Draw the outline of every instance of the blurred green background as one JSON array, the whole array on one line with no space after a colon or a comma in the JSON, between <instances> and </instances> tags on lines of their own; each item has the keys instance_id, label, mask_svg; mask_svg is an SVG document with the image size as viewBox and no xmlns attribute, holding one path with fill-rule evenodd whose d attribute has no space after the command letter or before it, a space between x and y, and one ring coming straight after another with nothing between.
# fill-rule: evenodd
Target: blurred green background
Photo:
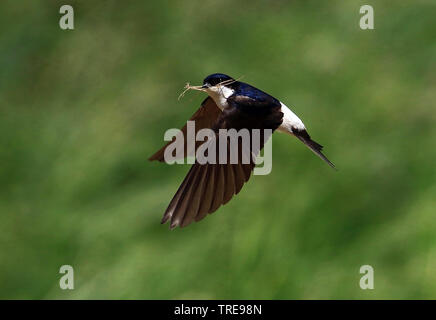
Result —
<instances>
[{"instance_id":1,"label":"blurred green background","mask_svg":"<svg viewBox=\"0 0 436 320\"><path fill-rule=\"evenodd\" d=\"M436 1L148 1L27 1L1 0L0 13L0 298L67 299L327 299L436 298L436 147L436 58ZM296 140L280 133L273 136L273 169L270 175L253 177L236 198L203 221L172 231L159 223L163 213L189 168L146 161L163 143L163 134L168 128L181 127L206 96L202 93L189 91L181 101L176 100L187 81L199 85L207 74L224 72L271 93L292 108L306 124L313 138L325 146L326 155L339 167L336 173ZM75 30L65 32L59 28L60 5L71 4L75 11ZM375 268L375 289L363 291L359 286L359 267L368 264ZM359 7L371 3L375 12L375 30L359 29ZM66 263L75 269L75 290L59 289L59 268Z\"/></svg>"}]
</instances>

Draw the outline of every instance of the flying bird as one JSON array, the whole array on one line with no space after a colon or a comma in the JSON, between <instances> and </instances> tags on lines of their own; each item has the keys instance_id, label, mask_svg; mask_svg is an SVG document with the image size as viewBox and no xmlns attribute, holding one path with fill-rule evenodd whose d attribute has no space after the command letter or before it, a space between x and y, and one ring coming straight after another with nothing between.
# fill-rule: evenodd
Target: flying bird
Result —
<instances>
[{"instance_id":1,"label":"flying bird","mask_svg":"<svg viewBox=\"0 0 436 320\"><path fill-rule=\"evenodd\" d=\"M329 165L334 168L333 163L329 161L322 152L322 146L311 139L302 121L282 102L268 94L246 83L236 80L225 74L216 73L208 76L204 79L202 86L188 86L187 88L206 92L208 96L202 103L200 108L195 112L189 120L195 122L195 132L197 133L200 129L209 128L216 132L214 137L218 142L220 138L219 129L248 129L251 135L252 129L270 129L272 133L276 130L294 136L304 143L308 148ZM253 158L247 163L241 161L243 150L239 143L239 159L237 163L231 163L223 164L218 161L214 164L210 163L200 164L197 160L192 166L164 213L161 223L170 222L170 229L188 226L191 222L201 220L208 214L215 212L220 206L226 204L234 195L238 194L242 187L249 179L255 164ZM165 150L174 140L173 139L148 159L164 162ZM187 150L186 124L181 130L184 134L184 150ZM249 150L255 155L262 149L264 140L261 139L260 150ZM200 146L203 142L195 142L195 151Z\"/></svg>"}]
</instances>

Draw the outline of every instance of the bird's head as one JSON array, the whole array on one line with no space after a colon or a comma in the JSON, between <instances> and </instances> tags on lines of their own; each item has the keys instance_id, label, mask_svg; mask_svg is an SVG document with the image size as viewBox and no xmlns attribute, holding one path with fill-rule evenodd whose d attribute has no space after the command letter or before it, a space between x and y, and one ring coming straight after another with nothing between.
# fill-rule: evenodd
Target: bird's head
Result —
<instances>
[{"instance_id":1,"label":"bird's head","mask_svg":"<svg viewBox=\"0 0 436 320\"><path fill-rule=\"evenodd\" d=\"M215 73L208 76L203 80L203 85L199 86L192 86L188 83L185 87L185 91L181 95L182 97L187 90L192 89L205 92L216 101L228 98L234 91L238 81L227 75L219 73Z\"/></svg>"},{"instance_id":2,"label":"bird's head","mask_svg":"<svg viewBox=\"0 0 436 320\"><path fill-rule=\"evenodd\" d=\"M217 73L207 76L203 81L203 85L202 87L206 89L208 88L215 87L221 85L230 84L230 82L234 82L235 80L229 76L224 74Z\"/></svg>"},{"instance_id":3,"label":"bird's head","mask_svg":"<svg viewBox=\"0 0 436 320\"><path fill-rule=\"evenodd\" d=\"M234 93L234 86L237 81L229 76L224 74L216 73L208 76L204 79L203 84L201 88L206 92L207 92L209 96L213 98L218 105L220 100L223 104L227 98Z\"/></svg>"}]
</instances>

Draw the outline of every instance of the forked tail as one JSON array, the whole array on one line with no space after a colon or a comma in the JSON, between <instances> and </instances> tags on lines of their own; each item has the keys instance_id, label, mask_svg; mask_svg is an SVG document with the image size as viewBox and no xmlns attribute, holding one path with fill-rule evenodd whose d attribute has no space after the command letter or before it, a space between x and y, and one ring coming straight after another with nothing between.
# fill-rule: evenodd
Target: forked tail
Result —
<instances>
[{"instance_id":1,"label":"forked tail","mask_svg":"<svg viewBox=\"0 0 436 320\"><path fill-rule=\"evenodd\" d=\"M336 169L335 165L329 160L327 158L322 152L323 146L312 140L306 130L296 130L292 133L300 140L313 152L320 158L323 160L330 166L334 169Z\"/></svg>"}]
</instances>

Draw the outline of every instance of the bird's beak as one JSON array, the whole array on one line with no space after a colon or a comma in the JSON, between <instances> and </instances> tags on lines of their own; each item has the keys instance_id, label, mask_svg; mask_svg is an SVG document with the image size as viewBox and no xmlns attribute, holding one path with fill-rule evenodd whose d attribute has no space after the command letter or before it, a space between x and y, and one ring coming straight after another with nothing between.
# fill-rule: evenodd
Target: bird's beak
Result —
<instances>
[{"instance_id":1,"label":"bird's beak","mask_svg":"<svg viewBox=\"0 0 436 320\"><path fill-rule=\"evenodd\" d=\"M205 85L201 85L203 86L189 86L189 89L191 89L199 91L205 91L208 87Z\"/></svg>"}]
</instances>

